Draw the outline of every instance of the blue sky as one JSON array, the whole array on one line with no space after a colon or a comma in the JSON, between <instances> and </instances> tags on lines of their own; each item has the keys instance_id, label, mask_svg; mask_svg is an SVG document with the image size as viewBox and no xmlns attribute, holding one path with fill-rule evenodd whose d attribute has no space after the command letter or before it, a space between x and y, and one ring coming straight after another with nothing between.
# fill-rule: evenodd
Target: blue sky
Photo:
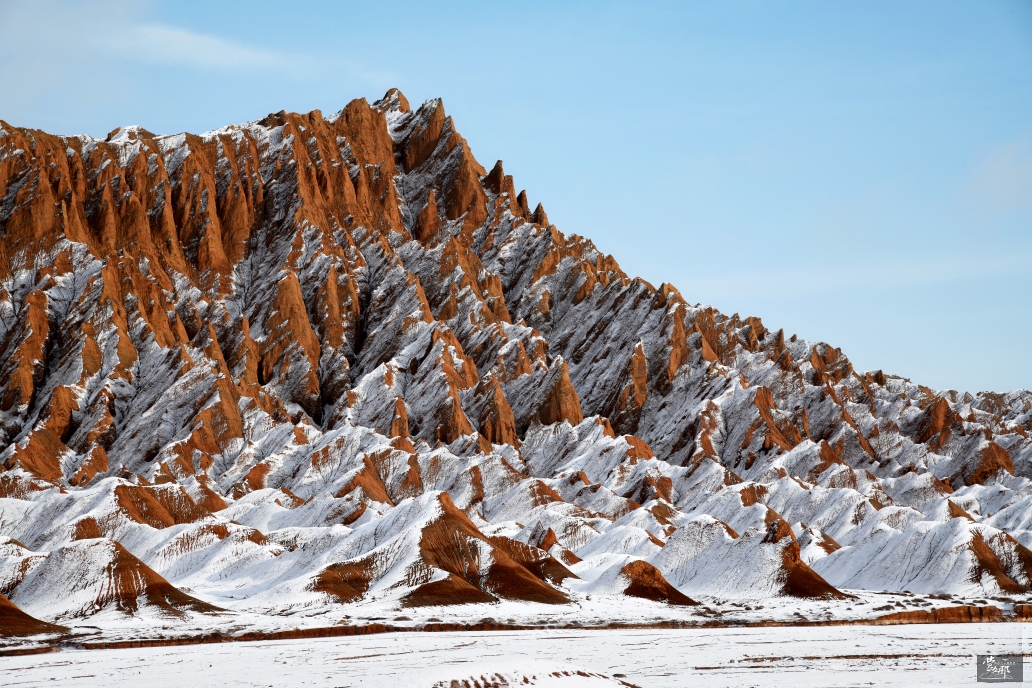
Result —
<instances>
[{"instance_id":1,"label":"blue sky","mask_svg":"<svg viewBox=\"0 0 1032 688\"><path fill-rule=\"evenodd\" d=\"M192 2L0 0L0 118L19 126L102 136L117 126L138 123L155 132L201 131L279 111L337 110L354 97L378 98L388 87L399 86L413 103L439 96L480 160L488 167L498 158L561 230L590 237L629 273L676 285L688 300L763 319L766 326L842 347L859 369L884 369L933 387L971 390L1032 388L1032 1L925 2L513 3Z\"/></svg>"}]
</instances>

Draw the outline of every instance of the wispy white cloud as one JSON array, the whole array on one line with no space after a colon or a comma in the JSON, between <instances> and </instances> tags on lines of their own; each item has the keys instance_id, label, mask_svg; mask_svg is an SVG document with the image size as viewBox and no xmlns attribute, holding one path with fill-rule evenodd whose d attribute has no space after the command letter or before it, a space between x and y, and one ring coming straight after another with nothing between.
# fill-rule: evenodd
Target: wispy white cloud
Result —
<instances>
[{"instance_id":1,"label":"wispy white cloud","mask_svg":"<svg viewBox=\"0 0 1032 688\"><path fill-rule=\"evenodd\" d=\"M336 45L316 46L296 43L297 49L262 43L228 25L210 24L197 29L156 18L153 0L0 0L0 118L17 125L40 127L54 132L102 135L127 117L146 123L151 130L200 129L262 114L276 108L339 107L359 93L379 92L399 81L374 62L367 62ZM190 97L176 102L174 93L191 93ZM257 78L262 80L262 88L255 88Z\"/></svg>"},{"instance_id":2,"label":"wispy white cloud","mask_svg":"<svg viewBox=\"0 0 1032 688\"><path fill-rule=\"evenodd\" d=\"M60 58L68 65L87 63L98 54L138 62L214 70L233 70L243 68L273 68L308 59L305 55L290 54L251 45L218 35L194 31L173 25L145 20L147 4L138 0L98 0L88 3L66 2L59 0L0 0L0 69L36 70L40 63L49 64Z\"/></svg>"},{"instance_id":3,"label":"wispy white cloud","mask_svg":"<svg viewBox=\"0 0 1032 688\"><path fill-rule=\"evenodd\" d=\"M105 47L120 51L126 50L137 56L154 63L214 70L234 70L242 68L267 68L284 67L294 62L307 60L303 55L289 55L244 44L215 35L196 32L166 24L150 23L137 23L126 26L115 38L104 42Z\"/></svg>"}]
</instances>

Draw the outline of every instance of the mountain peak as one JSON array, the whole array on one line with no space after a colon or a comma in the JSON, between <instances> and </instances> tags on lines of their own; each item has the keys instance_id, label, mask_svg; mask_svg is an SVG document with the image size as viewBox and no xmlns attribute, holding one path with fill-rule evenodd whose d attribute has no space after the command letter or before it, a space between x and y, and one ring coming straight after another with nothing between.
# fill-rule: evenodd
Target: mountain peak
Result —
<instances>
[{"instance_id":1,"label":"mountain peak","mask_svg":"<svg viewBox=\"0 0 1032 688\"><path fill-rule=\"evenodd\" d=\"M374 107L387 111L397 111L403 113L409 113L411 110L408 101L398 88L390 88L380 100L374 103Z\"/></svg>"},{"instance_id":2,"label":"mountain peak","mask_svg":"<svg viewBox=\"0 0 1032 688\"><path fill-rule=\"evenodd\" d=\"M102 613L226 618L245 613L272 627L279 612L319 615L351 604L384 610L488 604L581 605L592 614L629 615L617 601L634 596L633 614L703 623L711 604L736 614L729 600L766 600L756 608L790 609L783 599L804 596L844 615L851 599L885 590L980 597L1027 594L1032 588L1032 393L943 395L899 377L857 372L842 350L768 330L760 320L688 303L676 289L630 276L585 238L564 235L496 163L486 171L437 99L412 110L400 91L392 89L372 104L360 97L334 115L281 113L199 135L156 136L139 127L117 128L102 141L1 125L0 176L0 550L8 562L0 576L0 608L27 629ZM119 590L104 586L106 571L118 569Z\"/></svg>"}]
</instances>

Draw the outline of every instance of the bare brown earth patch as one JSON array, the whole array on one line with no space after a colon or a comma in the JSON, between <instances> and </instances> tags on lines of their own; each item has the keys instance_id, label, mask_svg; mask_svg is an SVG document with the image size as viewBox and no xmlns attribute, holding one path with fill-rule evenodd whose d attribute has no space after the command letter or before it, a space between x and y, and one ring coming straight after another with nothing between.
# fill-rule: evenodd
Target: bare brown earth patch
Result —
<instances>
[{"instance_id":1,"label":"bare brown earth patch","mask_svg":"<svg viewBox=\"0 0 1032 688\"><path fill-rule=\"evenodd\" d=\"M203 613L211 613L223 611L219 608L197 599L179 590L128 551L115 540L115 556L107 567L106 576L110 584L106 590L105 599L97 602L115 604L117 608L126 613L136 613L141 596L149 604L175 614L185 610Z\"/></svg>"},{"instance_id":2,"label":"bare brown earth patch","mask_svg":"<svg viewBox=\"0 0 1032 688\"><path fill-rule=\"evenodd\" d=\"M902 611L885 615L872 620L871 623L878 625L884 624L969 623L999 622L1004 620L1003 612L996 606L981 606L966 605L962 606L949 607L927 610Z\"/></svg>"},{"instance_id":3,"label":"bare brown earth patch","mask_svg":"<svg viewBox=\"0 0 1032 688\"><path fill-rule=\"evenodd\" d=\"M789 525L780 518L770 524L763 542L780 544L784 547L782 555L782 567L784 575L783 593L792 597L809 598L846 598L845 594L833 587L802 560L799 545Z\"/></svg>"},{"instance_id":4,"label":"bare brown earth patch","mask_svg":"<svg viewBox=\"0 0 1032 688\"><path fill-rule=\"evenodd\" d=\"M114 491L117 502L126 515L139 523L146 524L159 529L178 524L195 522L207 516L208 512L202 508L178 485L147 487L131 485L118 485Z\"/></svg>"},{"instance_id":5,"label":"bare brown earth patch","mask_svg":"<svg viewBox=\"0 0 1032 688\"><path fill-rule=\"evenodd\" d=\"M986 575L991 576L996 582L1000 589L1008 593L1022 593L1027 591L1026 587L1013 580L1006 572L999 558L988 545L980 532L974 530L969 548L977 561L977 565L972 570L972 580L979 581Z\"/></svg>"},{"instance_id":6,"label":"bare brown earth patch","mask_svg":"<svg viewBox=\"0 0 1032 688\"><path fill-rule=\"evenodd\" d=\"M1013 475L1015 470L1013 462L1008 452L994 442L989 442L986 447L979 451L976 460L965 472L964 481L966 485L982 484L1002 471Z\"/></svg>"},{"instance_id":7,"label":"bare brown earth patch","mask_svg":"<svg viewBox=\"0 0 1032 688\"><path fill-rule=\"evenodd\" d=\"M630 583L624 591L624 595L663 602L674 605L690 606L699 604L674 588L665 578L660 571L650 564L640 560L636 560L627 564L621 569L620 573L629 579Z\"/></svg>"},{"instance_id":8,"label":"bare brown earth patch","mask_svg":"<svg viewBox=\"0 0 1032 688\"><path fill-rule=\"evenodd\" d=\"M96 520L92 517L87 516L80 519L73 525L72 540L80 540L104 537Z\"/></svg>"},{"instance_id":9,"label":"bare brown earth patch","mask_svg":"<svg viewBox=\"0 0 1032 688\"><path fill-rule=\"evenodd\" d=\"M447 578L421 585L404 597L403 607L448 605L491 602L495 602L496 598L473 585L453 573L449 573Z\"/></svg>"},{"instance_id":10,"label":"bare brown earth patch","mask_svg":"<svg viewBox=\"0 0 1032 688\"><path fill-rule=\"evenodd\" d=\"M312 585L312 590L330 595L340 602L346 603L358 600L365 594L374 576L373 557L367 557L357 562L341 563L332 564L317 575Z\"/></svg>"},{"instance_id":11,"label":"bare brown earth patch","mask_svg":"<svg viewBox=\"0 0 1032 688\"><path fill-rule=\"evenodd\" d=\"M526 568L539 579L557 586L569 578L579 578L561 563L543 549L530 546L503 536L497 536L489 539L492 545ZM552 532L550 528L548 533Z\"/></svg>"},{"instance_id":12,"label":"bare brown earth patch","mask_svg":"<svg viewBox=\"0 0 1032 688\"><path fill-rule=\"evenodd\" d=\"M59 633L66 632L68 628L38 620L21 610L4 595L0 593L0 636L19 636L49 633Z\"/></svg>"},{"instance_id":13,"label":"bare brown earth patch","mask_svg":"<svg viewBox=\"0 0 1032 688\"><path fill-rule=\"evenodd\" d=\"M439 497L442 512L440 516L424 528L420 542L420 549L424 563L450 573L452 578L425 584L413 592L407 599L422 599L428 596L445 595L460 599L477 597L453 578L462 579L470 588L478 589L491 599L496 595L509 599L551 603L568 603L567 596L539 579L526 568L513 559L501 548L493 548L492 561L485 576L481 577L481 549L483 545L491 546L490 540L483 535L462 511L456 507L447 493L442 493Z\"/></svg>"}]
</instances>

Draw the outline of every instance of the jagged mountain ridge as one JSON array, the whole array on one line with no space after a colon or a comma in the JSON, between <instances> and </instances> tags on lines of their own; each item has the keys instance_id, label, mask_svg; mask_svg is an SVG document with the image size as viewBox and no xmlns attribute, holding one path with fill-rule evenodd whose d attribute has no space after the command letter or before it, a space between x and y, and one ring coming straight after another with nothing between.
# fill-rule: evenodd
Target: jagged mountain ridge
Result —
<instances>
[{"instance_id":1,"label":"jagged mountain ridge","mask_svg":"<svg viewBox=\"0 0 1032 688\"><path fill-rule=\"evenodd\" d=\"M106 140L53 136L0 123L0 351L0 463L0 595L48 623L102 612L207 613L213 606L281 608L382 600L404 606L512 599L560 605L583 594L625 595L691 605L693 597L839 596L839 588L1024 595L1032 585L1032 439L1032 393L944 395L897 377L855 371L840 350L767 330L760 321L690 304L672 287L629 277L587 240L559 232L498 165L482 168L437 99L413 111L394 89L372 105L357 99L335 115L282 113L200 135L156 136L138 127L115 130Z\"/></svg>"}]
</instances>

